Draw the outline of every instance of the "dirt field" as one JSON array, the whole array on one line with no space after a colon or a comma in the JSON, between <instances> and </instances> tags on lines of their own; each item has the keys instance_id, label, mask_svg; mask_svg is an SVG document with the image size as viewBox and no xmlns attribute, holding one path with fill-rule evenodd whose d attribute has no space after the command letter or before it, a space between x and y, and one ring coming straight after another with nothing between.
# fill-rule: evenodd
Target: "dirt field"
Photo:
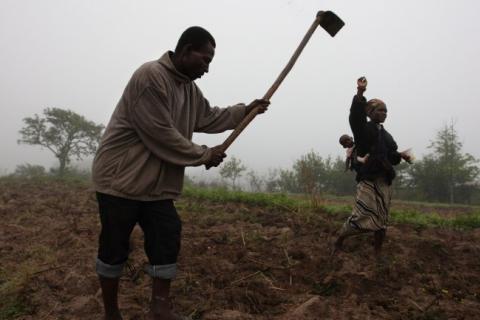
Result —
<instances>
[{"instance_id":1,"label":"dirt field","mask_svg":"<svg viewBox=\"0 0 480 320\"><path fill-rule=\"evenodd\" d=\"M480 229L461 231L420 228L407 225L392 225L388 232L384 258L380 262L374 259L370 236L358 237L346 242L346 252L330 259L329 247L336 230L343 221L344 216L333 216L320 212L293 212L286 209L269 209L242 204L218 203L185 198L177 204L183 221L183 238L178 277L174 284L175 309L195 319L218 320L276 319L280 320L351 319L480 319ZM40 185L25 184L0 184L0 287L1 319L101 319L101 297L94 268L99 222L93 193L86 188L56 184ZM150 278L142 271L145 260L142 250L141 230L135 229L133 236L133 248L130 265L122 279L120 302L125 319L142 319L148 307ZM29 314L20 316L18 309Z\"/></svg>"}]
</instances>

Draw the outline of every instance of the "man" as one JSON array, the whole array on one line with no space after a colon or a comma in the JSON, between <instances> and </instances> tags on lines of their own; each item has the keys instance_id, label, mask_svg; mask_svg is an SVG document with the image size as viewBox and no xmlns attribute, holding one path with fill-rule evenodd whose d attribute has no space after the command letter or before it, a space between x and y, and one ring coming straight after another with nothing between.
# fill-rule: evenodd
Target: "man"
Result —
<instances>
[{"instance_id":1,"label":"man","mask_svg":"<svg viewBox=\"0 0 480 320\"><path fill-rule=\"evenodd\" d=\"M351 215L344 224L334 245L334 253L342 249L344 240L351 236L369 232L374 232L374 247L376 255L380 256L382 244L385 238L392 192L391 184L395 176L394 166L400 163L402 159L409 162L411 161L410 155L405 152L398 152L396 142L383 126L387 116L387 109L385 103L379 99L372 99L367 102L363 94L366 90L367 82L366 77L362 77L357 80L357 93L354 97L350 110L349 120L355 142L358 162L356 171L357 189L355 203ZM367 115L371 121L367 122Z\"/></svg>"},{"instance_id":2,"label":"man","mask_svg":"<svg viewBox=\"0 0 480 320\"><path fill-rule=\"evenodd\" d=\"M173 201L179 197L183 186L184 170L186 166L218 166L226 156L219 146L209 148L191 142L193 132L216 133L235 128L254 107L261 113L265 112L270 102L262 100L256 100L247 106L240 104L226 108L211 107L194 81L207 73L215 51L215 41L209 32L200 27L190 27L182 34L174 51L165 53L159 60L145 63L132 76L114 112L103 136L93 164L93 180L97 195L102 228L99 240L99 247L96 268L102 290L106 319L122 319L118 306L117 297L119 278L128 256L130 234L137 222L143 230L145 251L149 261L148 272L153 280L149 318L157 320L182 319L171 311L169 295L171 280L175 277L177 257L180 249L181 222L177 214Z\"/></svg>"}]
</instances>

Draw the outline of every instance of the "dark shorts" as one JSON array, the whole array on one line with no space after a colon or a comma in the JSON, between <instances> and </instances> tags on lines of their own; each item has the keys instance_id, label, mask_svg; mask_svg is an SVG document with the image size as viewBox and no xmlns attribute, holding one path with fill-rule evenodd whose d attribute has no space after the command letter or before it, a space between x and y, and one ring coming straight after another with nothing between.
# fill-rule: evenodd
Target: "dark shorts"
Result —
<instances>
[{"instance_id":1,"label":"dark shorts","mask_svg":"<svg viewBox=\"0 0 480 320\"><path fill-rule=\"evenodd\" d=\"M102 275L102 270L106 268L105 276L118 276L117 271L121 269L128 259L130 238L131 233L136 224L139 224L144 234L144 248L153 272L157 269L172 270L172 266L176 270L176 263L180 248L181 230L181 221L177 213L173 200L145 201L130 200L97 192L101 225L101 231L99 239L99 246L97 264L97 272ZM99 273L99 263L101 266ZM160 276L166 278L167 276Z\"/></svg>"}]
</instances>

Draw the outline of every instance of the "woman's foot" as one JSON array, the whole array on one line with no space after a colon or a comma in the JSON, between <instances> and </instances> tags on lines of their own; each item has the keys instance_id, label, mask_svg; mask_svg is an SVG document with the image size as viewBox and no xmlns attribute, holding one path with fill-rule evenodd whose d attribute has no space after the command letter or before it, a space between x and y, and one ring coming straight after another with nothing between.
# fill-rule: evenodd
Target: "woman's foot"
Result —
<instances>
[{"instance_id":1,"label":"woman's foot","mask_svg":"<svg viewBox=\"0 0 480 320\"><path fill-rule=\"evenodd\" d=\"M380 257L381 256L382 248L383 243L386 236L386 234L385 230L381 229L383 230L378 230L374 232L374 249L376 257Z\"/></svg>"},{"instance_id":2,"label":"woman's foot","mask_svg":"<svg viewBox=\"0 0 480 320\"><path fill-rule=\"evenodd\" d=\"M340 236L334 243L333 246L331 254L331 256L333 256L342 251L344 251L343 248L343 244L344 238Z\"/></svg>"}]
</instances>

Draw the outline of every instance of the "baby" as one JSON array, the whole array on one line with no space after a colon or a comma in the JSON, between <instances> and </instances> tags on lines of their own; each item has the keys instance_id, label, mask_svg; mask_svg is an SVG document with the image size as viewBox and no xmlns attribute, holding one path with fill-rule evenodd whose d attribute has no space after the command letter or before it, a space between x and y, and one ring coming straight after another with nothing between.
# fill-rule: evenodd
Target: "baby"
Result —
<instances>
[{"instance_id":1,"label":"baby","mask_svg":"<svg viewBox=\"0 0 480 320\"><path fill-rule=\"evenodd\" d=\"M344 134L340 137L339 142L346 150L346 164L345 171L351 170L355 170L355 165L354 165L356 161L355 157L356 157L355 145L354 141L352 137L346 134Z\"/></svg>"}]
</instances>

